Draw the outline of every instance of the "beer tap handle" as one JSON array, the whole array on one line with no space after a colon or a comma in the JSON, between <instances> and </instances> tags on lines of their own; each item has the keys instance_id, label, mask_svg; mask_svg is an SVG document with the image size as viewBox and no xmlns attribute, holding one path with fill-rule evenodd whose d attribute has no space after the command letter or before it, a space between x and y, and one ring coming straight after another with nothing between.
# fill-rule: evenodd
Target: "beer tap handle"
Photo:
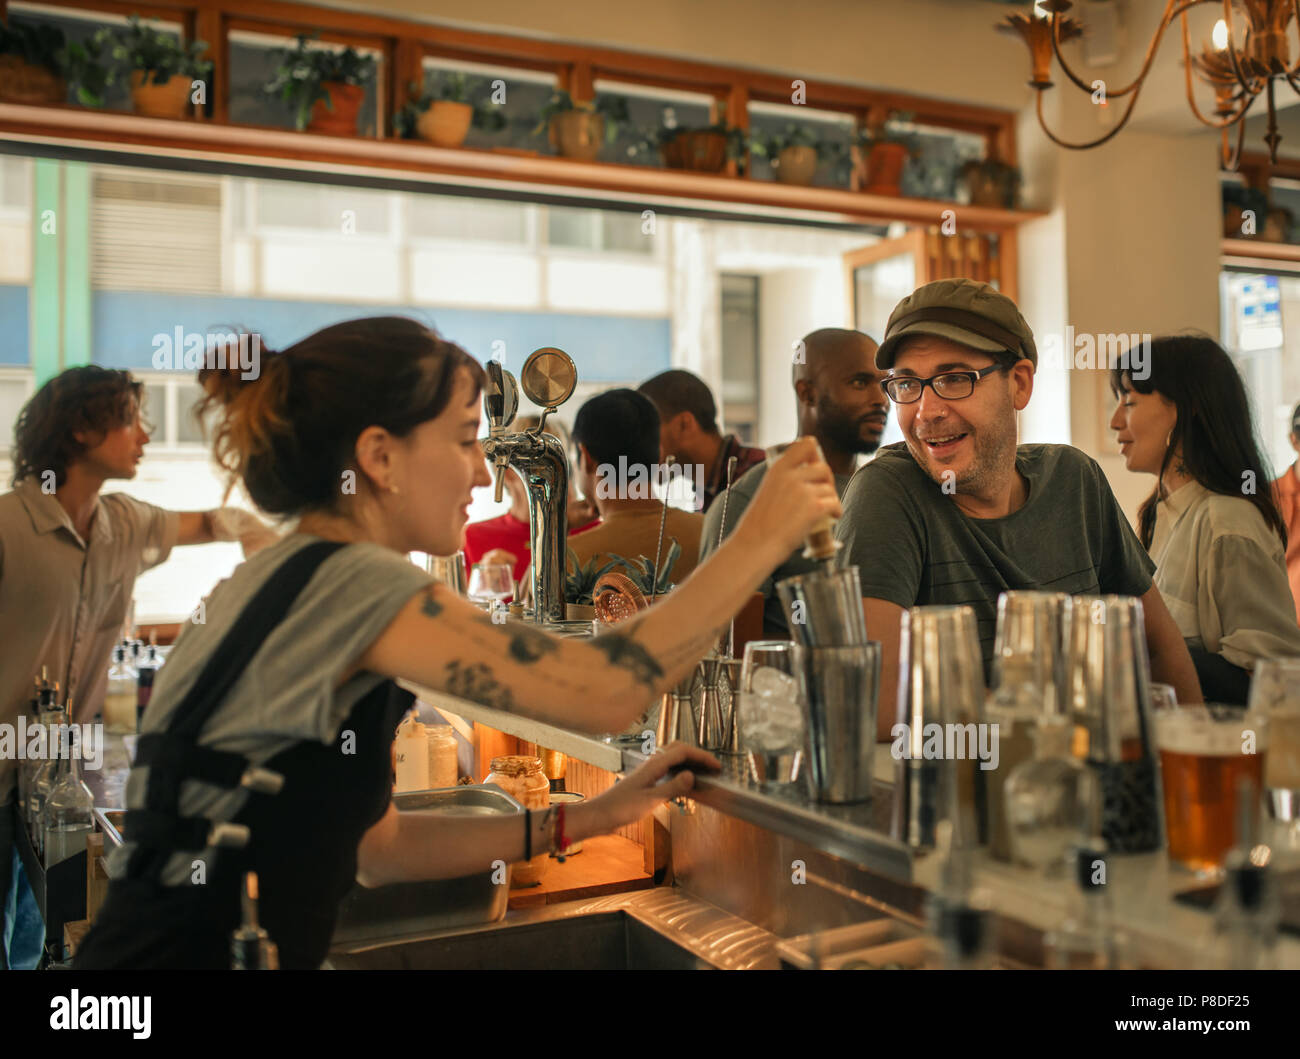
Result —
<instances>
[{"instance_id":1,"label":"beer tap handle","mask_svg":"<svg viewBox=\"0 0 1300 1059\"><path fill-rule=\"evenodd\" d=\"M501 503L503 499L504 479L509 467L508 458L505 453L498 453L495 459L495 479L494 502Z\"/></svg>"}]
</instances>

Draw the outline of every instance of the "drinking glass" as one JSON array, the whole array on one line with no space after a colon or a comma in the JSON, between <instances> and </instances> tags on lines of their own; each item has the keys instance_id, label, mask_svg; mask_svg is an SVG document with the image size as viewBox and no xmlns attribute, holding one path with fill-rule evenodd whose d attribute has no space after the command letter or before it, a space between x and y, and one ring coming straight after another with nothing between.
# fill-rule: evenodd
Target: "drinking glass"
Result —
<instances>
[{"instance_id":1,"label":"drinking glass","mask_svg":"<svg viewBox=\"0 0 1300 1059\"><path fill-rule=\"evenodd\" d=\"M1151 705L1153 711L1177 708L1178 706L1176 691L1171 685L1153 682L1150 686L1151 692Z\"/></svg>"},{"instance_id":2,"label":"drinking glass","mask_svg":"<svg viewBox=\"0 0 1300 1059\"><path fill-rule=\"evenodd\" d=\"M1249 708L1267 715L1269 722L1269 750L1264 771L1265 801L1272 819L1287 826L1289 830L1300 835L1300 658L1274 658L1259 660L1254 671L1249 698Z\"/></svg>"},{"instance_id":3,"label":"drinking glass","mask_svg":"<svg viewBox=\"0 0 1300 1059\"><path fill-rule=\"evenodd\" d=\"M1042 701L1042 711L1051 716L1064 714L1065 674L1062 628L1062 605L1068 597L1062 593L1031 591L1012 591L1001 593L998 599L997 621L993 660L993 687L1013 690L1021 684L1032 684Z\"/></svg>"},{"instance_id":4,"label":"drinking glass","mask_svg":"<svg viewBox=\"0 0 1300 1059\"><path fill-rule=\"evenodd\" d=\"M799 646L796 651L796 674L800 683L800 704L804 713L805 740L813 790L818 801L835 804L859 804L871 801L880 672L881 645L877 642L848 646Z\"/></svg>"},{"instance_id":5,"label":"drinking glass","mask_svg":"<svg viewBox=\"0 0 1300 1059\"><path fill-rule=\"evenodd\" d=\"M466 582L465 555L463 551L458 551L445 557L430 554L427 558L427 569L435 581L446 585L460 596L466 596Z\"/></svg>"},{"instance_id":6,"label":"drinking glass","mask_svg":"<svg viewBox=\"0 0 1300 1059\"><path fill-rule=\"evenodd\" d=\"M783 791L797 781L803 757L804 728L796 669L795 645L788 641L751 641L745 648L736 706L742 748L747 752L750 777L764 789Z\"/></svg>"},{"instance_id":7,"label":"drinking glass","mask_svg":"<svg viewBox=\"0 0 1300 1059\"><path fill-rule=\"evenodd\" d=\"M497 603L513 597L514 591L514 584L512 576L512 567L508 564L499 564L477 563L472 569L469 582L468 595L471 600L481 603L488 603L490 608Z\"/></svg>"},{"instance_id":8,"label":"drinking glass","mask_svg":"<svg viewBox=\"0 0 1300 1059\"><path fill-rule=\"evenodd\" d=\"M1183 706L1161 711L1154 716L1160 759L1169 857L1202 876L1217 875L1236 838L1238 784L1243 777L1250 781L1252 791L1259 792L1268 754L1270 720L1265 714L1232 706L1208 704Z\"/></svg>"}]
</instances>

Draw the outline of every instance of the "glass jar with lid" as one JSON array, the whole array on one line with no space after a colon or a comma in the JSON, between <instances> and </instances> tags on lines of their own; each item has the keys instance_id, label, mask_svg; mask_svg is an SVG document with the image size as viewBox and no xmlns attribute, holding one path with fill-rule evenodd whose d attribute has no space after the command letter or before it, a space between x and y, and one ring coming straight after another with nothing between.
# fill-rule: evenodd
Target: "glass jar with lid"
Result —
<instances>
[{"instance_id":1,"label":"glass jar with lid","mask_svg":"<svg viewBox=\"0 0 1300 1059\"><path fill-rule=\"evenodd\" d=\"M550 783L543 771L541 758L529 755L509 755L492 758L491 771L483 782L497 785L528 810L543 811L550 807ZM538 885L549 863L548 848L533 849L533 855L528 861L512 864L511 887L523 887Z\"/></svg>"}]
</instances>

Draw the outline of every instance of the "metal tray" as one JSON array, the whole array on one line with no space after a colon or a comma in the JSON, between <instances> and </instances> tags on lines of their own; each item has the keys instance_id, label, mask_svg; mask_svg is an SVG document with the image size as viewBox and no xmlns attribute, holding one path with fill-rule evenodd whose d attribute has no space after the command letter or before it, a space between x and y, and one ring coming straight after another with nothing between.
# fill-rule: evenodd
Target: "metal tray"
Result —
<instances>
[{"instance_id":1,"label":"metal tray","mask_svg":"<svg viewBox=\"0 0 1300 1059\"><path fill-rule=\"evenodd\" d=\"M506 915L509 891L508 876L505 884L493 884L491 870L454 879L392 884L372 889L356 886L346 896L340 908L333 941L337 945L499 921ZM451 815L508 814L522 812L522 806L497 785L462 785L462 786L396 794L393 801L399 812L430 812Z\"/></svg>"}]
</instances>

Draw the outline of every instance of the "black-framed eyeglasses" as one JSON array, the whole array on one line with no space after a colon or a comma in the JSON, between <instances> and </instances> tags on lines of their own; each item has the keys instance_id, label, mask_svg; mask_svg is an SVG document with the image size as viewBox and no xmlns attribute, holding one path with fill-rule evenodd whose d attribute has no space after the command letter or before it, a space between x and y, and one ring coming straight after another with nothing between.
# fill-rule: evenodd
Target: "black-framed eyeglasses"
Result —
<instances>
[{"instance_id":1,"label":"black-framed eyeglasses","mask_svg":"<svg viewBox=\"0 0 1300 1059\"><path fill-rule=\"evenodd\" d=\"M939 397L948 400L964 399L972 395L976 383L992 373L1003 370L1010 365L996 364L983 369L945 372L929 378L921 378L909 375L889 376L883 381L882 386L887 396L896 404L909 404L919 401L926 386L930 386Z\"/></svg>"}]
</instances>

